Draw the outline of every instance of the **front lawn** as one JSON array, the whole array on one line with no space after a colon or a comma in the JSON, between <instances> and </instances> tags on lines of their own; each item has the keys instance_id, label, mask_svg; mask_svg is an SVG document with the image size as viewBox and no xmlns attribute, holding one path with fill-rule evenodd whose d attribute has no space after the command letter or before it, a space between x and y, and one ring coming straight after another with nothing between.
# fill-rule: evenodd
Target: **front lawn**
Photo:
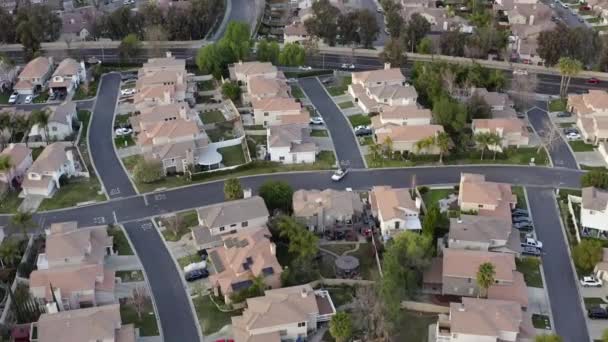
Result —
<instances>
[{"instance_id":1,"label":"front lawn","mask_svg":"<svg viewBox=\"0 0 608 342\"><path fill-rule=\"evenodd\" d=\"M594 151L595 146L592 144L588 144L581 140L578 140L574 141L567 141L574 152L590 152Z\"/></svg>"},{"instance_id":2,"label":"front lawn","mask_svg":"<svg viewBox=\"0 0 608 342\"><path fill-rule=\"evenodd\" d=\"M331 96L339 96L344 94L347 90L352 81L352 79L349 75L348 77L345 77L340 81L340 85L327 87L327 90Z\"/></svg>"},{"instance_id":3,"label":"front lawn","mask_svg":"<svg viewBox=\"0 0 608 342\"><path fill-rule=\"evenodd\" d=\"M336 163L336 159L335 155L333 151L321 151L317 156L315 164L316 164L323 167L329 168L333 168Z\"/></svg>"},{"instance_id":4,"label":"front lawn","mask_svg":"<svg viewBox=\"0 0 608 342\"><path fill-rule=\"evenodd\" d=\"M423 194L422 193L422 198L427 209L430 209L434 205L440 206L438 205L439 200L446 199L449 195L454 193L454 188L449 188L447 189L430 189Z\"/></svg>"},{"instance_id":5,"label":"front lawn","mask_svg":"<svg viewBox=\"0 0 608 342\"><path fill-rule=\"evenodd\" d=\"M33 99L33 103L46 103L49 97L49 93L47 91L43 91L43 92L39 94Z\"/></svg>"},{"instance_id":6,"label":"front lawn","mask_svg":"<svg viewBox=\"0 0 608 342\"><path fill-rule=\"evenodd\" d=\"M121 149L119 148L124 148L135 145L135 141L133 140L132 135L124 135L122 136L116 136L114 139L114 143L116 147L116 148Z\"/></svg>"},{"instance_id":7,"label":"front lawn","mask_svg":"<svg viewBox=\"0 0 608 342\"><path fill-rule=\"evenodd\" d=\"M233 131L233 124L230 122L221 122L216 124L215 128L207 130L205 130L211 142L218 142L226 140L234 139L236 137Z\"/></svg>"},{"instance_id":8,"label":"front lawn","mask_svg":"<svg viewBox=\"0 0 608 342\"><path fill-rule=\"evenodd\" d=\"M585 306L588 310L590 308L599 306L606 303L602 298L598 297L586 297L584 298L583 298Z\"/></svg>"},{"instance_id":9,"label":"front lawn","mask_svg":"<svg viewBox=\"0 0 608 342\"><path fill-rule=\"evenodd\" d=\"M120 278L123 283L130 282L140 282L144 281L144 276L142 271L140 270L132 270L130 271L116 271L115 276Z\"/></svg>"},{"instance_id":10,"label":"front lawn","mask_svg":"<svg viewBox=\"0 0 608 342\"><path fill-rule=\"evenodd\" d=\"M328 137L328 132L327 130L319 129L315 129L317 130L312 130L310 135L313 137Z\"/></svg>"},{"instance_id":11,"label":"front lawn","mask_svg":"<svg viewBox=\"0 0 608 342\"><path fill-rule=\"evenodd\" d=\"M120 312L121 320L123 324L134 324L136 328L139 328L140 336L159 336L159 330L157 324L156 318L153 307L150 301L146 306L144 311L140 320L135 309L129 304L120 304Z\"/></svg>"},{"instance_id":12,"label":"front lawn","mask_svg":"<svg viewBox=\"0 0 608 342\"><path fill-rule=\"evenodd\" d=\"M122 158L122 162L127 171L132 172L132 171L139 161L143 157L139 155L132 155L134 156L130 156Z\"/></svg>"},{"instance_id":13,"label":"front lawn","mask_svg":"<svg viewBox=\"0 0 608 342\"><path fill-rule=\"evenodd\" d=\"M82 100L96 96L99 79L98 77L94 82L90 82L88 88L83 84L80 85L76 90L72 99L75 100Z\"/></svg>"},{"instance_id":14,"label":"front lawn","mask_svg":"<svg viewBox=\"0 0 608 342\"><path fill-rule=\"evenodd\" d=\"M72 207L76 206L79 203L91 201L101 202L106 200L106 198L103 194L99 194L101 190L100 184L96 178L87 178L81 177L79 178L71 179L56 192L52 198L47 198L42 201L38 209L41 211Z\"/></svg>"},{"instance_id":15,"label":"front lawn","mask_svg":"<svg viewBox=\"0 0 608 342\"><path fill-rule=\"evenodd\" d=\"M0 104L8 104L8 101L10 97L11 93L9 92L0 92Z\"/></svg>"},{"instance_id":16,"label":"front lawn","mask_svg":"<svg viewBox=\"0 0 608 342\"><path fill-rule=\"evenodd\" d=\"M16 213L19 206L21 205L22 199L18 197L19 193L15 191L8 191L5 195L0 201L0 213L5 214Z\"/></svg>"},{"instance_id":17,"label":"front lawn","mask_svg":"<svg viewBox=\"0 0 608 342\"><path fill-rule=\"evenodd\" d=\"M222 164L227 167L232 166L240 165L246 162L244 154L242 144L220 148L217 150L222 156Z\"/></svg>"},{"instance_id":18,"label":"front lawn","mask_svg":"<svg viewBox=\"0 0 608 342\"><path fill-rule=\"evenodd\" d=\"M130 124L130 120L128 119L133 115L130 113L126 114L116 115L115 118L115 124L114 122L115 127L121 127L126 126Z\"/></svg>"},{"instance_id":19,"label":"front lawn","mask_svg":"<svg viewBox=\"0 0 608 342\"><path fill-rule=\"evenodd\" d=\"M348 117L348 119L353 127L359 126L362 125L366 126L371 124L371 118L368 116L364 114L356 114L358 115L353 115Z\"/></svg>"},{"instance_id":20,"label":"front lawn","mask_svg":"<svg viewBox=\"0 0 608 342\"><path fill-rule=\"evenodd\" d=\"M177 241L181 239L184 235L191 232L190 228L196 226L198 223L198 218L196 210L190 210L183 212L175 214L178 220L178 226L176 231L172 231L171 229L167 229L163 230L162 234L166 241ZM176 217L171 217L169 218L161 218L159 219L162 223L164 227L168 227L172 223L173 223Z\"/></svg>"},{"instance_id":21,"label":"front lawn","mask_svg":"<svg viewBox=\"0 0 608 342\"><path fill-rule=\"evenodd\" d=\"M516 259L516 269L523 274L527 286L532 287L543 288L543 284L541 272L540 267L540 259L532 257L524 257Z\"/></svg>"},{"instance_id":22,"label":"front lawn","mask_svg":"<svg viewBox=\"0 0 608 342\"><path fill-rule=\"evenodd\" d=\"M231 317L242 314L241 313L240 309L233 312L221 312L212 301L208 295L205 296L199 296L192 299L203 334L208 335L216 332L226 325L231 324Z\"/></svg>"},{"instance_id":23,"label":"front lawn","mask_svg":"<svg viewBox=\"0 0 608 342\"><path fill-rule=\"evenodd\" d=\"M202 259L198 254L194 253L189 255L184 256L177 259L178 264L182 270L185 266L186 266L193 263L198 263L202 261Z\"/></svg>"},{"instance_id":24,"label":"front lawn","mask_svg":"<svg viewBox=\"0 0 608 342\"><path fill-rule=\"evenodd\" d=\"M551 329L551 325L549 317L545 315L533 314L532 317L532 322L534 327L538 329L552 330Z\"/></svg>"},{"instance_id":25,"label":"front lawn","mask_svg":"<svg viewBox=\"0 0 608 342\"><path fill-rule=\"evenodd\" d=\"M108 234L113 237L113 243L115 252L119 255L134 255L133 251L126 237L124 231L118 227L108 228Z\"/></svg>"},{"instance_id":26,"label":"front lawn","mask_svg":"<svg viewBox=\"0 0 608 342\"><path fill-rule=\"evenodd\" d=\"M341 109L345 109L354 107L354 103L351 101L346 101L348 102L343 102L338 104L338 105Z\"/></svg>"},{"instance_id":27,"label":"front lawn","mask_svg":"<svg viewBox=\"0 0 608 342\"><path fill-rule=\"evenodd\" d=\"M305 94L304 93L300 87L296 85L291 85L291 94L294 98L298 98L300 99L305 98Z\"/></svg>"},{"instance_id":28,"label":"front lawn","mask_svg":"<svg viewBox=\"0 0 608 342\"><path fill-rule=\"evenodd\" d=\"M517 203L516 207L519 208L527 210L527 204L525 195L524 190L524 188L520 186L512 186L512 193L516 195L517 199Z\"/></svg>"},{"instance_id":29,"label":"front lawn","mask_svg":"<svg viewBox=\"0 0 608 342\"><path fill-rule=\"evenodd\" d=\"M209 124L221 122L227 121L226 120L223 114L220 110L211 110L213 111L204 112L200 113L199 116L201 120L204 124Z\"/></svg>"},{"instance_id":30,"label":"front lawn","mask_svg":"<svg viewBox=\"0 0 608 342\"><path fill-rule=\"evenodd\" d=\"M551 100L548 105L548 108L550 112L559 112L566 111L567 100L565 99L560 99Z\"/></svg>"}]
</instances>

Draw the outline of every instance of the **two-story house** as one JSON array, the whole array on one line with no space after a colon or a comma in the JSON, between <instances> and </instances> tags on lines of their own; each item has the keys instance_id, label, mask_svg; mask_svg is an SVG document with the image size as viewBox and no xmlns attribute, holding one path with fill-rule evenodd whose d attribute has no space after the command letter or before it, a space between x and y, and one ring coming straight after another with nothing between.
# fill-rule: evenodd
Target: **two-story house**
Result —
<instances>
[{"instance_id":1,"label":"two-story house","mask_svg":"<svg viewBox=\"0 0 608 342\"><path fill-rule=\"evenodd\" d=\"M494 91L489 91L485 88L476 88L474 87L470 89L469 94L472 96L477 96L484 100L490 107L491 113L492 118L500 118L505 119L512 118L516 118L516 113L513 107L515 105L508 94Z\"/></svg>"},{"instance_id":2,"label":"two-story house","mask_svg":"<svg viewBox=\"0 0 608 342\"><path fill-rule=\"evenodd\" d=\"M30 274L30 293L42 304L52 303L57 299L60 310L68 310L106 304L115 302L114 287L115 282L114 271L108 268L104 267L105 257L114 254L113 247L113 238L109 236L105 226L85 227L78 228L76 221L70 222L54 223L47 232L45 252L38 255L36 263L37 269Z\"/></svg>"},{"instance_id":3,"label":"two-story house","mask_svg":"<svg viewBox=\"0 0 608 342\"><path fill-rule=\"evenodd\" d=\"M462 173L460 182L458 198L458 203L462 212L473 212L485 216L492 216L506 218L511 218L511 210L517 203L517 198L512 192L510 184L486 181L485 175L479 174Z\"/></svg>"},{"instance_id":4,"label":"two-story house","mask_svg":"<svg viewBox=\"0 0 608 342\"><path fill-rule=\"evenodd\" d=\"M248 83L250 78L257 77L271 78L272 79L279 77L281 73L276 67L269 62L260 62L256 61L246 62L238 61L240 62L236 63L229 68L230 76L231 79L245 85Z\"/></svg>"},{"instance_id":5,"label":"two-story house","mask_svg":"<svg viewBox=\"0 0 608 342\"><path fill-rule=\"evenodd\" d=\"M408 105L406 106L391 106L382 108L378 115L372 117L371 121L374 132L381 132L384 127L389 126L405 126L409 125L414 126L427 125L431 125L432 114L429 109L421 108L416 105Z\"/></svg>"},{"instance_id":6,"label":"two-story house","mask_svg":"<svg viewBox=\"0 0 608 342\"><path fill-rule=\"evenodd\" d=\"M61 93L66 94L75 90L81 82L86 79L86 69L83 61L79 62L71 58L67 58L62 60L53 73L48 85L51 93Z\"/></svg>"},{"instance_id":7,"label":"two-story house","mask_svg":"<svg viewBox=\"0 0 608 342\"><path fill-rule=\"evenodd\" d=\"M245 290L251 286L255 277L262 277L266 288L281 288L281 278L282 268L276 258L276 245L269 240L271 235L267 227L255 227L247 230L242 230L234 234L222 236L223 245L208 250L209 257L217 272L208 278L216 296L222 294L226 303L232 302L231 295Z\"/></svg>"},{"instance_id":8,"label":"two-story house","mask_svg":"<svg viewBox=\"0 0 608 342\"><path fill-rule=\"evenodd\" d=\"M25 178L22 184L23 195L37 195L51 198L55 191L61 187L60 180L61 176L71 177L76 175L75 154L79 154L77 150L70 142L55 142L44 148L44 149L29 169Z\"/></svg>"},{"instance_id":9,"label":"two-story house","mask_svg":"<svg viewBox=\"0 0 608 342\"><path fill-rule=\"evenodd\" d=\"M393 151L398 151L402 153L409 152L419 154L439 154L440 151L437 145L432 145L420 150L417 148L416 143L419 141L430 138L434 138L440 133L445 131L442 125L419 125L413 126L409 125L403 126L397 126L387 125L377 131L374 131L373 139L379 144L384 144L388 141L392 142Z\"/></svg>"},{"instance_id":10,"label":"two-story house","mask_svg":"<svg viewBox=\"0 0 608 342\"><path fill-rule=\"evenodd\" d=\"M188 84L189 76L185 67L185 60L173 58L169 53L166 58L153 58L148 60L138 71L138 79L136 83L136 92L134 96L134 103L136 110L141 111L153 106L183 102L193 96Z\"/></svg>"},{"instance_id":11,"label":"two-story house","mask_svg":"<svg viewBox=\"0 0 608 342\"><path fill-rule=\"evenodd\" d=\"M250 77L247 86L247 93L243 95L245 102L250 102L253 100L261 100L267 98L286 98L290 97L290 89L285 79L280 77L274 78L259 76Z\"/></svg>"},{"instance_id":12,"label":"two-story house","mask_svg":"<svg viewBox=\"0 0 608 342\"><path fill-rule=\"evenodd\" d=\"M470 341L487 342L517 342L532 341L536 333L530 314L522 311L521 307L516 302L510 301L475 298L463 298L461 303L450 303L449 315L440 314L435 330L436 342L466 342Z\"/></svg>"},{"instance_id":13,"label":"two-story house","mask_svg":"<svg viewBox=\"0 0 608 342\"><path fill-rule=\"evenodd\" d=\"M211 245L221 243L220 235L231 234L252 227L264 227L268 224L269 214L264 201L261 197L257 196L219 203L203 207L197 209L198 222L199 226L192 229L192 234L195 242L199 249L203 249Z\"/></svg>"},{"instance_id":14,"label":"two-story house","mask_svg":"<svg viewBox=\"0 0 608 342\"><path fill-rule=\"evenodd\" d=\"M10 167L5 170L0 170L0 182L6 183L8 188L12 189L20 187L22 181L27 171L31 166L33 162L31 149L23 144L9 144L0 154L0 158L9 158Z\"/></svg>"},{"instance_id":15,"label":"two-story house","mask_svg":"<svg viewBox=\"0 0 608 342\"><path fill-rule=\"evenodd\" d=\"M300 43L306 41L309 37L308 33L303 22L299 20L285 26L283 33L284 43Z\"/></svg>"},{"instance_id":16,"label":"two-story house","mask_svg":"<svg viewBox=\"0 0 608 342\"><path fill-rule=\"evenodd\" d=\"M501 144L488 146L489 150L495 150L501 153L505 147L518 147L527 146L529 143L529 134L526 125L523 120L516 118L507 119L499 118L494 118L492 119L473 119L471 127L474 135L481 133L493 133L498 135L501 139Z\"/></svg>"},{"instance_id":17,"label":"two-story house","mask_svg":"<svg viewBox=\"0 0 608 342\"><path fill-rule=\"evenodd\" d=\"M600 142L608 141L608 93L603 90L589 90L588 94L568 94L568 110L577 115L577 125L584 140L596 144Z\"/></svg>"},{"instance_id":18,"label":"two-story house","mask_svg":"<svg viewBox=\"0 0 608 342\"><path fill-rule=\"evenodd\" d=\"M453 249L461 249L513 253L517 254L521 251L520 236L519 232L513 228L510 220L500 217L472 215L460 215L460 218L450 218L450 229L447 238L447 247Z\"/></svg>"},{"instance_id":19,"label":"two-story house","mask_svg":"<svg viewBox=\"0 0 608 342\"><path fill-rule=\"evenodd\" d=\"M337 311L327 290L313 290L311 285L302 285L265 291L264 296L247 299L247 306L242 315L232 317L232 324L234 332L235 342L248 342L257 341L272 342L304 340L311 334L317 331L319 323L328 322Z\"/></svg>"},{"instance_id":20,"label":"two-story house","mask_svg":"<svg viewBox=\"0 0 608 342\"><path fill-rule=\"evenodd\" d=\"M270 97L259 99L261 100L252 99L252 103L254 119L254 123L257 125L262 125L265 127L286 123L285 120L286 119L294 123L308 123L310 119L309 113L302 108L301 104L292 98L286 97Z\"/></svg>"},{"instance_id":21,"label":"two-story house","mask_svg":"<svg viewBox=\"0 0 608 342\"><path fill-rule=\"evenodd\" d=\"M37 92L38 92L44 88L53 71L53 63L52 58L42 57L37 57L28 63L21 72L18 77L18 81L13 88L21 95L32 95Z\"/></svg>"},{"instance_id":22,"label":"two-story house","mask_svg":"<svg viewBox=\"0 0 608 342\"><path fill-rule=\"evenodd\" d=\"M59 141L64 140L74 133L73 124L77 116L76 102L69 101L56 106L51 106L43 108L49 115L48 122L45 128L35 123L31 128L28 136L30 140L47 141ZM48 137L46 137L47 131L48 133Z\"/></svg>"},{"instance_id":23,"label":"two-story house","mask_svg":"<svg viewBox=\"0 0 608 342\"><path fill-rule=\"evenodd\" d=\"M310 128L308 124L298 123L293 124L273 125L267 128L267 142L268 152L271 161L275 161L285 164L314 163L316 159L317 148L316 144L312 139L310 135Z\"/></svg>"},{"instance_id":24,"label":"two-story house","mask_svg":"<svg viewBox=\"0 0 608 342\"><path fill-rule=\"evenodd\" d=\"M422 227L419 216L420 210L420 199L413 200L409 189L405 188L393 188L389 186L374 186L370 193L370 203L372 212L379 222L382 236L386 240L399 233L407 230L416 231L420 231Z\"/></svg>"},{"instance_id":25,"label":"two-story house","mask_svg":"<svg viewBox=\"0 0 608 342\"><path fill-rule=\"evenodd\" d=\"M363 213L363 204L358 194L351 191L340 191L331 189L319 190L308 190L300 189L294 193L292 198L293 208L293 214L296 219L303 223L312 231L322 233L328 230L346 228L352 228L360 220Z\"/></svg>"}]
</instances>

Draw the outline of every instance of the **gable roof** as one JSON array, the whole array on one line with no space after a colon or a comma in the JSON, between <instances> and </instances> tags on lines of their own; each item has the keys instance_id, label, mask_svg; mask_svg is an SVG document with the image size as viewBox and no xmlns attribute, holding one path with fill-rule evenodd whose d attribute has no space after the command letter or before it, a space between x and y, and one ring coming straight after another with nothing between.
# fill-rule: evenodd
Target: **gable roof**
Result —
<instances>
[{"instance_id":1,"label":"gable roof","mask_svg":"<svg viewBox=\"0 0 608 342\"><path fill-rule=\"evenodd\" d=\"M522 321L522 311L518 303L510 301L483 299L463 297L461 303L450 303L450 313L451 331L454 333L498 337L502 335L501 332L511 332L518 333L520 329L520 325Z\"/></svg>"},{"instance_id":2,"label":"gable roof","mask_svg":"<svg viewBox=\"0 0 608 342\"><path fill-rule=\"evenodd\" d=\"M0 154L0 156L9 156L12 166L15 167L21 164L25 158L27 158L31 153L31 149L23 144L18 144L10 143Z\"/></svg>"},{"instance_id":3,"label":"gable roof","mask_svg":"<svg viewBox=\"0 0 608 342\"><path fill-rule=\"evenodd\" d=\"M460 218L451 218L450 220L449 239L464 241L472 241L488 243L494 240L507 240L512 231L511 222L501 217L484 216L474 215L461 215Z\"/></svg>"},{"instance_id":4,"label":"gable roof","mask_svg":"<svg viewBox=\"0 0 608 342\"><path fill-rule=\"evenodd\" d=\"M31 172L42 174L43 173L57 170L60 166L66 162L68 158L66 154L68 149L74 149L74 148L71 142L56 142L49 145L45 148L34 162L29 170Z\"/></svg>"},{"instance_id":5,"label":"gable roof","mask_svg":"<svg viewBox=\"0 0 608 342\"><path fill-rule=\"evenodd\" d=\"M53 122L60 123L66 125L72 125L72 121L67 119L72 115L76 113L76 103L71 101L65 102L57 106L49 107L45 107L50 110L49 122Z\"/></svg>"},{"instance_id":6,"label":"gable roof","mask_svg":"<svg viewBox=\"0 0 608 342\"><path fill-rule=\"evenodd\" d=\"M19 75L19 79L25 79L42 78L49 70L52 67L50 59L45 57L37 57L31 61L27 64Z\"/></svg>"},{"instance_id":7,"label":"gable roof","mask_svg":"<svg viewBox=\"0 0 608 342\"><path fill-rule=\"evenodd\" d=\"M62 60L54 71L53 76L72 76L78 74L80 68L80 64L75 60L71 58L67 58L63 60Z\"/></svg>"},{"instance_id":8,"label":"gable roof","mask_svg":"<svg viewBox=\"0 0 608 342\"><path fill-rule=\"evenodd\" d=\"M357 82L366 83L389 82L405 82L406 79L399 68L386 68L384 69L374 70L370 71L354 72L352 74L353 83L359 83Z\"/></svg>"},{"instance_id":9,"label":"gable roof","mask_svg":"<svg viewBox=\"0 0 608 342\"><path fill-rule=\"evenodd\" d=\"M481 264L488 262L494 265L495 271L495 280L511 282L514 280L515 260L512 254L470 250L464 250L449 248L445 248L443 258L443 277L452 277L476 279L477 273Z\"/></svg>"},{"instance_id":10,"label":"gable roof","mask_svg":"<svg viewBox=\"0 0 608 342\"><path fill-rule=\"evenodd\" d=\"M371 208L380 214L383 220L402 219L406 219L408 212L419 213L416 202L412 199L408 188L397 188L395 189L389 186L374 186L370 194Z\"/></svg>"},{"instance_id":11,"label":"gable roof","mask_svg":"<svg viewBox=\"0 0 608 342\"><path fill-rule=\"evenodd\" d=\"M322 191L318 190L307 190L302 189L295 191L292 197L294 216L305 217L309 217L319 213L322 215L329 215L337 217L350 216L363 212L363 204L358 194L350 191L341 191L330 189L326 189Z\"/></svg>"},{"instance_id":12,"label":"gable roof","mask_svg":"<svg viewBox=\"0 0 608 342\"><path fill-rule=\"evenodd\" d=\"M382 144L389 136L393 142L416 142L423 139L434 136L439 133L444 131L443 126L437 125L406 125L402 126L387 126L386 130L376 133L378 143Z\"/></svg>"},{"instance_id":13,"label":"gable roof","mask_svg":"<svg viewBox=\"0 0 608 342\"><path fill-rule=\"evenodd\" d=\"M219 227L241 222L256 218L264 217L268 218L269 214L264 201L260 196L254 196L249 198L219 203L196 209L200 224L210 228Z\"/></svg>"},{"instance_id":14,"label":"gable roof","mask_svg":"<svg viewBox=\"0 0 608 342\"><path fill-rule=\"evenodd\" d=\"M310 135L310 129L307 124L301 124L297 123L295 124L291 124L277 125L268 127L268 148L279 147L290 147L290 151L295 152L316 151L316 145Z\"/></svg>"},{"instance_id":15,"label":"gable roof","mask_svg":"<svg viewBox=\"0 0 608 342\"><path fill-rule=\"evenodd\" d=\"M254 110L269 111L300 111L301 107L300 103L296 101L292 98L274 97L269 98L257 99L251 100Z\"/></svg>"}]
</instances>

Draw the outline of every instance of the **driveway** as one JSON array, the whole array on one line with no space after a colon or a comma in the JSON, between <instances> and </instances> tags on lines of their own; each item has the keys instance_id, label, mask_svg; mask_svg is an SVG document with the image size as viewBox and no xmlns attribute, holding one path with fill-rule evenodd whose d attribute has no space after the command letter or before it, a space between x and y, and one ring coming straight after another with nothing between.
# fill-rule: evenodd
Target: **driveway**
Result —
<instances>
[{"instance_id":1,"label":"driveway","mask_svg":"<svg viewBox=\"0 0 608 342\"><path fill-rule=\"evenodd\" d=\"M561 135L557 126L555 129L553 141L548 149L554 166L557 167L564 167L574 169L578 169L578 165L574 156L568 144ZM535 107L528 111L528 118L530 123L541 138L547 139L550 134L550 130L555 127L551 121L547 112L537 107Z\"/></svg>"},{"instance_id":2,"label":"driveway","mask_svg":"<svg viewBox=\"0 0 608 342\"><path fill-rule=\"evenodd\" d=\"M300 85L314 106L319 112L323 118L326 126L330 132L336 151L337 157L341 165L352 168L365 168L364 162L359 150L358 144L349 121L345 117L317 78L304 78L299 80Z\"/></svg>"},{"instance_id":3,"label":"driveway","mask_svg":"<svg viewBox=\"0 0 608 342\"><path fill-rule=\"evenodd\" d=\"M115 153L112 134L113 128L113 122L121 81L121 76L117 72L103 75L102 77L96 103L91 120L89 134L89 145L94 166L101 179L107 193L111 199L127 196L131 196L137 194Z\"/></svg>"},{"instance_id":4,"label":"driveway","mask_svg":"<svg viewBox=\"0 0 608 342\"><path fill-rule=\"evenodd\" d=\"M568 246L560 220L555 197L552 189L545 189L528 187L527 192L530 209L538 239L543 242L543 253L542 259L547 291L549 296L552 314L556 331L567 342L577 342L590 341L576 281L576 277L572 269Z\"/></svg>"}]
</instances>

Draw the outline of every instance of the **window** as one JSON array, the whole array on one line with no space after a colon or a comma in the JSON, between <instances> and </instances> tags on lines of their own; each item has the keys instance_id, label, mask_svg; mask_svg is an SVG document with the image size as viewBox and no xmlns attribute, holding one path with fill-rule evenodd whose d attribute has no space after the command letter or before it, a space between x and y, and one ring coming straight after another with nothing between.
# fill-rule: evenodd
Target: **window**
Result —
<instances>
[{"instance_id":1,"label":"window","mask_svg":"<svg viewBox=\"0 0 608 342\"><path fill-rule=\"evenodd\" d=\"M397 221L395 223L395 229L400 229L400 223L401 222Z\"/></svg>"},{"instance_id":2,"label":"window","mask_svg":"<svg viewBox=\"0 0 608 342\"><path fill-rule=\"evenodd\" d=\"M248 221L245 221L241 223L241 227L247 227L248 225Z\"/></svg>"},{"instance_id":3,"label":"window","mask_svg":"<svg viewBox=\"0 0 608 342\"><path fill-rule=\"evenodd\" d=\"M230 226L231 228L236 227L236 224L231 224Z\"/></svg>"},{"instance_id":4,"label":"window","mask_svg":"<svg viewBox=\"0 0 608 342\"><path fill-rule=\"evenodd\" d=\"M298 327L305 327L306 326L306 322L299 322L298 325Z\"/></svg>"},{"instance_id":5,"label":"window","mask_svg":"<svg viewBox=\"0 0 608 342\"><path fill-rule=\"evenodd\" d=\"M269 114L268 112L264 112L264 116L266 117L270 115Z\"/></svg>"},{"instance_id":6,"label":"window","mask_svg":"<svg viewBox=\"0 0 608 342\"><path fill-rule=\"evenodd\" d=\"M225 226L224 228L223 226L219 228L220 233L221 232L225 230Z\"/></svg>"},{"instance_id":7,"label":"window","mask_svg":"<svg viewBox=\"0 0 608 342\"><path fill-rule=\"evenodd\" d=\"M280 161L284 161L286 159L284 158L286 157L283 156L279 157L279 159Z\"/></svg>"},{"instance_id":8,"label":"window","mask_svg":"<svg viewBox=\"0 0 608 342\"><path fill-rule=\"evenodd\" d=\"M479 204L478 207L479 208L483 208L483 204Z\"/></svg>"}]
</instances>

